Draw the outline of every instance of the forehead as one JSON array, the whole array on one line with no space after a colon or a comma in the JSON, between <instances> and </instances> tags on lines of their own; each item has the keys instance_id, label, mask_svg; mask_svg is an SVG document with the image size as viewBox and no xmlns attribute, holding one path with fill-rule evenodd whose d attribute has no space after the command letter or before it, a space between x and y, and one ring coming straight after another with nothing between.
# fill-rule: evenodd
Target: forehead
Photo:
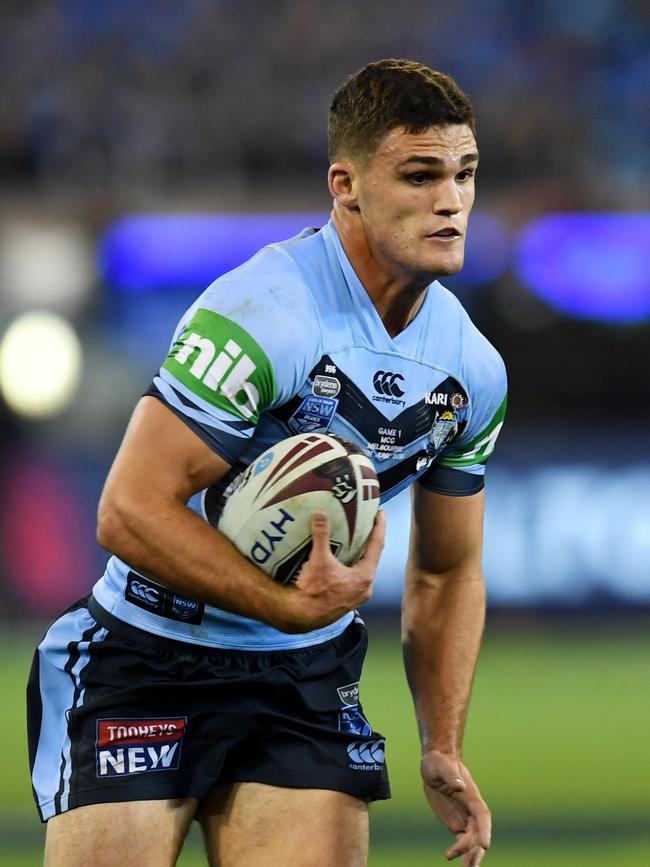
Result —
<instances>
[{"instance_id":1,"label":"forehead","mask_svg":"<svg viewBox=\"0 0 650 867\"><path fill-rule=\"evenodd\" d=\"M380 141L371 159L372 164L398 164L415 156L436 157L451 163L459 163L463 156L477 152L476 140L469 126L462 124L452 124L441 126L432 126L419 133L408 132L405 127L397 127L389 131Z\"/></svg>"}]
</instances>

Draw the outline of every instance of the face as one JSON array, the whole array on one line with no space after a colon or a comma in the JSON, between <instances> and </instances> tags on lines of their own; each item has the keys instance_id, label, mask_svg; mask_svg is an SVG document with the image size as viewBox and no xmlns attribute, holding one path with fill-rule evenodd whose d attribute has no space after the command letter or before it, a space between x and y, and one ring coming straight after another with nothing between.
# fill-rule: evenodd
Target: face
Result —
<instances>
[{"instance_id":1,"label":"face","mask_svg":"<svg viewBox=\"0 0 650 867\"><path fill-rule=\"evenodd\" d=\"M416 275L449 275L458 272L463 265L465 240L468 219L475 197L475 174L478 162L477 145L471 129L466 125L433 126L418 134L407 133L403 127L393 129L385 135L369 162L363 166L355 165L352 177L352 191L355 196L367 239L373 255L386 264Z\"/></svg>"}]
</instances>

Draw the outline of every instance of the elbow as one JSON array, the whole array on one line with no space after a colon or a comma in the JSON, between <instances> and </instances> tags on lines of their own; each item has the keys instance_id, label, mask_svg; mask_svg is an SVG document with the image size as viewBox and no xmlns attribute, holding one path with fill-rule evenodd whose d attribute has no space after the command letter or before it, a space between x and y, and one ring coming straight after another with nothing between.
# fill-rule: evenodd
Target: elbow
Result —
<instances>
[{"instance_id":1,"label":"elbow","mask_svg":"<svg viewBox=\"0 0 650 867\"><path fill-rule=\"evenodd\" d=\"M406 575L405 589L415 597L422 595L437 594L456 589L460 587L470 586L484 588L484 580L480 564L464 564L464 565L447 569L443 571L434 572L420 569L411 571Z\"/></svg>"},{"instance_id":2,"label":"elbow","mask_svg":"<svg viewBox=\"0 0 650 867\"><path fill-rule=\"evenodd\" d=\"M110 552L114 553L115 541L119 533L119 522L115 519L115 515L106 509L100 509L98 512L96 530L96 539L99 545Z\"/></svg>"},{"instance_id":3,"label":"elbow","mask_svg":"<svg viewBox=\"0 0 650 867\"><path fill-rule=\"evenodd\" d=\"M444 580L444 575L439 574L422 570L411 570L406 577L406 588L412 593L417 593L429 591L435 592L439 591Z\"/></svg>"},{"instance_id":4,"label":"elbow","mask_svg":"<svg viewBox=\"0 0 650 867\"><path fill-rule=\"evenodd\" d=\"M111 499L102 496L98 510L96 532L96 537L98 544L111 553L121 557L130 549L130 542L133 537L133 522L131 510Z\"/></svg>"}]
</instances>

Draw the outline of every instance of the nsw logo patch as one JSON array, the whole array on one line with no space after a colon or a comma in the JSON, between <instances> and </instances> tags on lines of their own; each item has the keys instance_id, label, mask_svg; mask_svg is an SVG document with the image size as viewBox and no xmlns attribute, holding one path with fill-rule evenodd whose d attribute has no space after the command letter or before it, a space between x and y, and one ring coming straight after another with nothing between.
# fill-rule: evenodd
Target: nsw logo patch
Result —
<instances>
[{"instance_id":1,"label":"nsw logo patch","mask_svg":"<svg viewBox=\"0 0 650 867\"><path fill-rule=\"evenodd\" d=\"M187 725L187 717L165 718L97 719L96 768L97 777L108 777L123 776L152 771L176 770L179 766L182 743Z\"/></svg>"},{"instance_id":2,"label":"nsw logo patch","mask_svg":"<svg viewBox=\"0 0 650 867\"><path fill-rule=\"evenodd\" d=\"M363 715L358 705L348 706L339 711L339 722L338 727L340 732L352 735L357 735L366 737L372 734L372 728L369 723Z\"/></svg>"},{"instance_id":3,"label":"nsw logo patch","mask_svg":"<svg viewBox=\"0 0 650 867\"><path fill-rule=\"evenodd\" d=\"M364 737L371 736L373 729L363 714L359 702L359 682L354 682L337 688L338 695L343 705L343 709L339 710L338 727L339 731L351 735L358 735Z\"/></svg>"},{"instance_id":4,"label":"nsw logo patch","mask_svg":"<svg viewBox=\"0 0 650 867\"><path fill-rule=\"evenodd\" d=\"M298 408L289 419L289 427L294 433L325 432L329 429L338 405L338 399L330 397L321 397L314 395L309 395L304 398Z\"/></svg>"}]
</instances>

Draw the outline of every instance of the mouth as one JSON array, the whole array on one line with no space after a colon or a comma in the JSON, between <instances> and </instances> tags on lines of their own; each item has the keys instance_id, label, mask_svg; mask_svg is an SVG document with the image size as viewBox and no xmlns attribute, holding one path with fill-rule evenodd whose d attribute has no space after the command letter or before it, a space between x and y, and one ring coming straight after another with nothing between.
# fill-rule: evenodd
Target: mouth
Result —
<instances>
[{"instance_id":1,"label":"mouth","mask_svg":"<svg viewBox=\"0 0 650 867\"><path fill-rule=\"evenodd\" d=\"M434 233L428 234L426 238L446 241L452 241L461 237L461 232L457 229L453 227L446 227Z\"/></svg>"}]
</instances>

